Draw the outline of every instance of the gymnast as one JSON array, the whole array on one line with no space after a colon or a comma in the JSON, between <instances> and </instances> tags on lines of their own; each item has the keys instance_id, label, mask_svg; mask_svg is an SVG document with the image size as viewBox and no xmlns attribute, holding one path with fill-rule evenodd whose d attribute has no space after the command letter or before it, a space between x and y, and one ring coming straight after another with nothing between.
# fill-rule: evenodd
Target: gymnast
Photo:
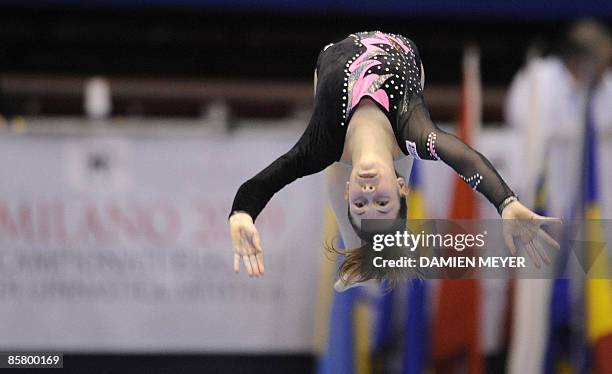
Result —
<instances>
[{"instance_id":1,"label":"gymnast","mask_svg":"<svg viewBox=\"0 0 612 374\"><path fill-rule=\"evenodd\" d=\"M325 46L319 54L314 75L315 95L313 112L306 130L293 147L252 178L241 185L234 199L229 218L230 231L234 253L234 271L239 272L241 258L250 277L263 276L264 268L262 244L254 221L274 194L296 179L327 169L328 192L347 248L359 246L354 234L348 239L349 226L359 237L360 219L405 219L408 189L405 180L396 170L396 163L411 162L405 158L442 161L451 167L475 190L481 193L496 207L504 222L504 239L513 255L517 251L513 238L517 240L539 268L540 259L546 263L550 261L542 246L541 240L555 246L559 245L539 227L543 224L561 221L556 218L540 216L525 207L486 158L454 136L441 130L431 120L423 97L424 71L416 45L405 36L376 31L351 34L343 40ZM368 280L357 274L357 267L347 265L354 261L351 251L347 251L335 288L340 291ZM517 219L528 223L516 224Z\"/></svg>"}]
</instances>

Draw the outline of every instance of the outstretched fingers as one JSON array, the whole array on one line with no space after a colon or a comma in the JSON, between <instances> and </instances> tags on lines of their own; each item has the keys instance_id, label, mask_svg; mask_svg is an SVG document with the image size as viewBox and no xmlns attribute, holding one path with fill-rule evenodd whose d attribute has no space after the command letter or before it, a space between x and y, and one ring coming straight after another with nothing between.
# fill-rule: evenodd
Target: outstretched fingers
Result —
<instances>
[{"instance_id":1,"label":"outstretched fingers","mask_svg":"<svg viewBox=\"0 0 612 374\"><path fill-rule=\"evenodd\" d=\"M263 275L264 273L264 260L262 247L261 242L261 240L258 232L257 231L253 233L251 242L253 247L255 259L255 261L257 264L259 275Z\"/></svg>"},{"instance_id":2,"label":"outstretched fingers","mask_svg":"<svg viewBox=\"0 0 612 374\"><path fill-rule=\"evenodd\" d=\"M552 262L545 249L542 245L538 240L533 240L532 242L537 254L539 255L543 262L547 265L551 265Z\"/></svg>"},{"instance_id":3,"label":"outstretched fingers","mask_svg":"<svg viewBox=\"0 0 612 374\"><path fill-rule=\"evenodd\" d=\"M234 253L233 262L233 268L235 272L239 273L241 265L240 262L241 260L249 276L254 277L262 275L264 270L263 257L261 242L258 231L253 222L250 216L241 213L234 215L230 218L230 234Z\"/></svg>"},{"instance_id":4,"label":"outstretched fingers","mask_svg":"<svg viewBox=\"0 0 612 374\"><path fill-rule=\"evenodd\" d=\"M541 227L538 231L538 235L545 243L558 250L560 247L559 243L553 238L544 230Z\"/></svg>"},{"instance_id":5,"label":"outstretched fingers","mask_svg":"<svg viewBox=\"0 0 612 374\"><path fill-rule=\"evenodd\" d=\"M506 244L512 255L516 255L517 251L516 247L515 246L512 234L509 230L504 230L503 233L503 237Z\"/></svg>"},{"instance_id":6,"label":"outstretched fingers","mask_svg":"<svg viewBox=\"0 0 612 374\"><path fill-rule=\"evenodd\" d=\"M256 277L260 276L261 274L261 272L259 268L259 264L258 262L255 254L252 254L248 256L253 270L253 276Z\"/></svg>"},{"instance_id":7,"label":"outstretched fingers","mask_svg":"<svg viewBox=\"0 0 612 374\"><path fill-rule=\"evenodd\" d=\"M265 270L264 267L264 259L263 254L264 253L260 252L256 254L256 257L261 275L263 275Z\"/></svg>"},{"instance_id":8,"label":"outstretched fingers","mask_svg":"<svg viewBox=\"0 0 612 374\"><path fill-rule=\"evenodd\" d=\"M263 275L264 270L263 261L263 256L261 244L261 240L259 234L256 230L249 233L246 244L249 248L248 254L250 263L253 270L253 276L257 277Z\"/></svg>"},{"instance_id":9,"label":"outstretched fingers","mask_svg":"<svg viewBox=\"0 0 612 374\"><path fill-rule=\"evenodd\" d=\"M262 252L261 240L258 232L257 231L253 233L252 238L252 244L256 252Z\"/></svg>"},{"instance_id":10,"label":"outstretched fingers","mask_svg":"<svg viewBox=\"0 0 612 374\"><path fill-rule=\"evenodd\" d=\"M523 231L521 231L519 235L520 235L521 242L522 246L535 265L538 270L541 266L541 264L539 256L537 253L532 241L531 241L527 232Z\"/></svg>"},{"instance_id":11,"label":"outstretched fingers","mask_svg":"<svg viewBox=\"0 0 612 374\"><path fill-rule=\"evenodd\" d=\"M253 270L248 255L243 255L242 257L243 263L247 271L247 273L249 276L253 276Z\"/></svg>"},{"instance_id":12,"label":"outstretched fingers","mask_svg":"<svg viewBox=\"0 0 612 374\"><path fill-rule=\"evenodd\" d=\"M242 230L238 246L239 250L238 252L241 258L249 276L256 277L263 275L264 266L263 261L263 256L261 248L261 241L257 232L257 231Z\"/></svg>"},{"instance_id":13,"label":"outstretched fingers","mask_svg":"<svg viewBox=\"0 0 612 374\"><path fill-rule=\"evenodd\" d=\"M237 253L235 253L234 256L234 261L233 265L234 271L235 273L239 273L240 269L240 255Z\"/></svg>"},{"instance_id":14,"label":"outstretched fingers","mask_svg":"<svg viewBox=\"0 0 612 374\"><path fill-rule=\"evenodd\" d=\"M536 214L535 219L541 224L562 224L562 219L557 217L553 217L537 215Z\"/></svg>"}]
</instances>

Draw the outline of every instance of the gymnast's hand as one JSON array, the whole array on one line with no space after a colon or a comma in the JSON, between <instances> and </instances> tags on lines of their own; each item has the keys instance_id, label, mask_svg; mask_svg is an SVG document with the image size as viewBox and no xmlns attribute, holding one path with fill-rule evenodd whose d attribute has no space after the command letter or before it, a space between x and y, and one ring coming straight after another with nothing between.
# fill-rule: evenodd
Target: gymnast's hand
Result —
<instances>
[{"instance_id":1,"label":"gymnast's hand","mask_svg":"<svg viewBox=\"0 0 612 374\"><path fill-rule=\"evenodd\" d=\"M232 214L229 220L230 226L230 231L232 242L234 249L234 270L237 274L240 270L240 257L242 257L243 262L249 276L256 277L263 275L264 271L264 266L263 253L259 234L257 229L253 222L252 218L249 214L242 212Z\"/></svg>"},{"instance_id":2,"label":"gymnast's hand","mask_svg":"<svg viewBox=\"0 0 612 374\"><path fill-rule=\"evenodd\" d=\"M516 238L520 248L525 250L537 268L541 267L541 259L545 264L550 265L551 261L542 244L542 242L558 250L560 245L547 233L539 226L552 223L561 224L561 218L540 216L530 210L518 201L514 201L507 205L502 211L504 241L513 255L516 255L517 251L514 239Z\"/></svg>"}]
</instances>

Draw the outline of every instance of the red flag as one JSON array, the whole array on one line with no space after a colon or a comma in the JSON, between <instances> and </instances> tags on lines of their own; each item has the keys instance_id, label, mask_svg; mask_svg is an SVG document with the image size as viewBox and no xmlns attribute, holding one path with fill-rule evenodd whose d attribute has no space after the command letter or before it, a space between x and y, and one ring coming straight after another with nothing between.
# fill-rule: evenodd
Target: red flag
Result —
<instances>
[{"instance_id":1,"label":"red flag","mask_svg":"<svg viewBox=\"0 0 612 374\"><path fill-rule=\"evenodd\" d=\"M469 48L465 53L463 65L463 80L458 119L457 136L470 146L473 142L474 133L479 125L480 119L480 87L478 67L478 51ZM454 187L450 218L455 219L473 219L477 218L477 207L474 193L470 186L461 179L456 177Z\"/></svg>"},{"instance_id":2,"label":"red flag","mask_svg":"<svg viewBox=\"0 0 612 374\"><path fill-rule=\"evenodd\" d=\"M432 357L434 361L434 366L437 373L449 373L462 372L467 368L469 374L477 374L483 372L484 366L483 358L481 354L479 325L480 315L480 292L479 281L474 279L450 280L446 279L441 281L433 326ZM473 135L479 125L481 109L480 102L480 84L478 60L478 52L471 48L465 51L463 66L463 85L462 89L459 116L458 131L457 135L468 145L472 142ZM477 218L477 208L474 192L462 179L456 178L450 215L451 219L472 219Z\"/></svg>"}]
</instances>

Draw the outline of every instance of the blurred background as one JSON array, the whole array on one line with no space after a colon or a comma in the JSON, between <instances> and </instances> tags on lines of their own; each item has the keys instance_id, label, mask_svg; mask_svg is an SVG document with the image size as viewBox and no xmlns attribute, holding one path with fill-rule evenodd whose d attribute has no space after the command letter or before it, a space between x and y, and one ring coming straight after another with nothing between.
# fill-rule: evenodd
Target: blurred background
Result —
<instances>
[{"instance_id":1,"label":"blurred background","mask_svg":"<svg viewBox=\"0 0 612 374\"><path fill-rule=\"evenodd\" d=\"M253 280L233 273L227 218L235 191L245 181L291 147L307 125L313 100L312 76L318 54L324 46L357 31L374 30L403 34L417 43L426 72L425 96L433 120L486 155L528 207L563 218L612 219L612 83L611 2L584 0L488 2L439 0L423 2L192 0L20 0L0 3L0 351L65 351L64 370L75 372L324 373L612 373L612 290L609 279L575 281L562 262L554 264L558 280L523 279L441 280L410 283L386 294L365 286L340 294L333 292L335 259L324 253L322 244L339 236L327 203L323 174L303 178L277 194L257 220L266 255L266 277ZM415 161L412 167L408 218L495 218L499 215L482 196L464 190L463 181L442 163Z\"/></svg>"}]
</instances>

